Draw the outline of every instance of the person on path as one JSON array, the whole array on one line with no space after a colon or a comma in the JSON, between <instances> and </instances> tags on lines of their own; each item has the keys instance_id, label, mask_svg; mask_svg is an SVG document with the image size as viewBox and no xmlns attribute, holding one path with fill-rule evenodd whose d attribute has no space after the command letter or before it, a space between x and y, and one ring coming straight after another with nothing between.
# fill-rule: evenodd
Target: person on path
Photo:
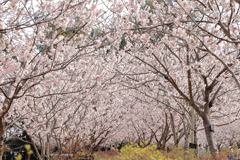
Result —
<instances>
[{"instance_id":1,"label":"person on path","mask_svg":"<svg viewBox=\"0 0 240 160\"><path fill-rule=\"evenodd\" d=\"M198 146L199 151L199 155L201 158L204 154L204 149L202 145L203 144L199 144L199 148Z\"/></svg>"}]
</instances>

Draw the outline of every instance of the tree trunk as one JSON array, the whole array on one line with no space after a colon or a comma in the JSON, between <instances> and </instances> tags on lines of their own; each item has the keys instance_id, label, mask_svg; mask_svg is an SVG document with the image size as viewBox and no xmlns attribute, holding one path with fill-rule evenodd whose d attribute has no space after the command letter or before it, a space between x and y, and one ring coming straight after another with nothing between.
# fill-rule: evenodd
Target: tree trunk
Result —
<instances>
[{"instance_id":1,"label":"tree trunk","mask_svg":"<svg viewBox=\"0 0 240 160\"><path fill-rule=\"evenodd\" d=\"M184 143L184 149L187 150L189 149L189 134L187 133L185 133L185 137L184 140L185 138Z\"/></svg>"},{"instance_id":2,"label":"tree trunk","mask_svg":"<svg viewBox=\"0 0 240 160\"><path fill-rule=\"evenodd\" d=\"M210 122L208 118L209 117L205 117L203 120L204 128L205 128L205 132L209 148L209 149L211 153L214 158L217 158L216 155L217 150L216 149L214 145L213 135L213 131L210 130L211 123Z\"/></svg>"},{"instance_id":3,"label":"tree trunk","mask_svg":"<svg viewBox=\"0 0 240 160\"><path fill-rule=\"evenodd\" d=\"M34 142L31 135L28 135L30 139L30 141L31 141L35 151L39 160L42 160L42 158L35 143Z\"/></svg>"},{"instance_id":4,"label":"tree trunk","mask_svg":"<svg viewBox=\"0 0 240 160\"><path fill-rule=\"evenodd\" d=\"M4 117L0 117L0 160L2 159L4 151L4 140L5 128L5 124Z\"/></svg>"},{"instance_id":5,"label":"tree trunk","mask_svg":"<svg viewBox=\"0 0 240 160\"><path fill-rule=\"evenodd\" d=\"M46 154L46 149L45 142L46 141L42 140L41 147L41 157L44 159L46 155L45 152Z\"/></svg>"}]
</instances>

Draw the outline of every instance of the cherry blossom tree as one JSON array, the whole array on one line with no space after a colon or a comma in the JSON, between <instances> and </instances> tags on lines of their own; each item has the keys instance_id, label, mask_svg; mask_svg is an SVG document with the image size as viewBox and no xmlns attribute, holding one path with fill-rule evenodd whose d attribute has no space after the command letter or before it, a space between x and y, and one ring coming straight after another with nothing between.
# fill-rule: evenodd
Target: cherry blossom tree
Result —
<instances>
[{"instance_id":1,"label":"cherry blossom tree","mask_svg":"<svg viewBox=\"0 0 240 160\"><path fill-rule=\"evenodd\" d=\"M120 13L116 9L115 13L116 17L112 22L113 29L115 31L114 38L116 44L119 44L115 51L116 55L124 55L121 61L125 67L117 68L118 72L133 83L137 83L142 82L144 78L149 80L145 85L150 84L157 89L158 86L164 86L161 94L169 98L169 102L175 104L175 100L185 100L188 107L192 107L202 120L209 148L212 153L216 152L215 144L213 140L213 134L212 125L221 122L214 117L222 117L229 114L227 121L232 121L239 118L238 114L239 94L239 51L238 47L239 43L238 32L238 10L233 9L239 7L239 4L232 1L185 1L149 1L127 2L123 5L126 11L125 14ZM155 85L151 84L151 81L156 81Z\"/></svg>"},{"instance_id":2,"label":"cherry blossom tree","mask_svg":"<svg viewBox=\"0 0 240 160\"><path fill-rule=\"evenodd\" d=\"M79 100L95 85L92 80L98 78L94 75L84 78L84 84L79 84L80 78L74 79L71 75L76 69L78 63L82 64L82 68L78 68L81 72L82 80L88 70L91 59L89 55L93 54L96 49L95 44L97 44L97 36L91 36L93 26L98 22L97 17L101 17L104 14L102 10L97 9L95 4L91 0L77 1L73 0L65 1L31 1L23 0L19 1L7 0L0 3L1 12L0 25L0 42L1 50L0 55L1 59L0 64L0 86L1 96L0 123L0 158L2 157L4 136L7 126L5 125L12 125L27 117L28 123L32 121L35 128L30 133L37 129L42 129L42 131L48 131L47 123L56 123L56 117L50 117L59 112L59 116L61 116L61 108L53 108L58 105L58 100L62 98L55 96L60 95L66 99L70 93L83 95ZM78 110L77 107L67 109L69 114ZM50 106L55 112L53 112L45 105L46 101ZM44 113L38 117L34 117L37 112ZM45 129L41 123L46 119L49 121L45 122ZM30 130L31 126L28 127L26 122L25 127ZM92 69L97 69L97 66L92 66Z\"/></svg>"},{"instance_id":3,"label":"cherry blossom tree","mask_svg":"<svg viewBox=\"0 0 240 160\"><path fill-rule=\"evenodd\" d=\"M15 109L15 115L11 117L11 123L20 128L28 132L31 136L34 142L38 145L42 152L39 158L49 157L49 154L53 148L58 147L58 153L68 153L75 154L85 149L87 153L91 154L101 145L108 143L115 143L111 139L121 128L122 122L120 117L123 117L119 107L123 106L122 102L113 95L112 91L116 89L116 86L110 87L107 80L110 74L102 68L105 64L105 60L101 56L85 55L78 61L74 61L57 75L54 74L56 79L50 79L50 85L40 84L34 88L37 94L25 94L25 100L20 101L23 107L19 107ZM52 93L47 93L41 94L42 88L52 88ZM29 111L25 116L21 113ZM74 144L76 147L72 148Z\"/></svg>"},{"instance_id":4,"label":"cherry blossom tree","mask_svg":"<svg viewBox=\"0 0 240 160\"><path fill-rule=\"evenodd\" d=\"M83 0L31 1L23 0L19 1L7 0L0 3L0 60L0 97L2 106L0 110L0 159L2 156L4 135L8 127L14 125L26 130L32 138L37 139L41 146L45 147L45 143L54 143L61 148L67 148L76 141L80 140L80 144L92 152L101 144L114 142L131 134L132 139L147 140L150 144L154 136L160 147L165 145L168 138L172 136L176 145L184 135L188 139L190 131L203 127L211 153L216 152L214 137L213 126L221 125L233 122L239 119L239 94L240 89L239 76L239 20L238 1L228 0L211 1L199 0L194 1L190 0L178 1L179 0L135 1L131 0L99 1ZM196 126L198 116L202 121L201 125ZM154 125L154 120L161 120L158 125ZM156 114L152 112L151 108L158 110ZM101 3L101 7L97 6L98 2ZM148 133L142 132L146 128Z\"/></svg>"},{"instance_id":5,"label":"cherry blossom tree","mask_svg":"<svg viewBox=\"0 0 240 160\"><path fill-rule=\"evenodd\" d=\"M221 140L223 144L231 146L236 145L236 142L238 142L240 138L238 132L239 134L239 129L240 128L236 127L239 122L240 121L235 121L237 122L234 122L228 125L220 126L216 127L217 133L215 134L219 134L216 137L216 139L219 143Z\"/></svg>"}]
</instances>

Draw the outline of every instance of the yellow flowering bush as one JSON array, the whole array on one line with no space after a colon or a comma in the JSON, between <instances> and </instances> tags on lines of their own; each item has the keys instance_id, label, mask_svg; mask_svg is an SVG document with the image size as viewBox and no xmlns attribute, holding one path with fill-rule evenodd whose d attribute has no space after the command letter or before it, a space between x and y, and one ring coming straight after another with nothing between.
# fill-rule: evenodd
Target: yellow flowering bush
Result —
<instances>
[{"instance_id":1,"label":"yellow flowering bush","mask_svg":"<svg viewBox=\"0 0 240 160\"><path fill-rule=\"evenodd\" d=\"M120 151L120 152L116 149L112 149L111 151L107 152L99 152L94 154L95 159L98 160L197 160L194 151L190 150L186 151L181 147L176 147L172 146L168 148L168 152L157 150L157 146L155 145L144 147L140 147L145 145L143 144L144 145L133 143L129 143L129 144L123 147Z\"/></svg>"},{"instance_id":2,"label":"yellow flowering bush","mask_svg":"<svg viewBox=\"0 0 240 160\"><path fill-rule=\"evenodd\" d=\"M15 158L15 160L22 160L22 155L19 153Z\"/></svg>"},{"instance_id":3,"label":"yellow flowering bush","mask_svg":"<svg viewBox=\"0 0 240 160\"><path fill-rule=\"evenodd\" d=\"M33 151L31 149L31 145L27 144L25 145L24 146L25 150L26 149L28 156L28 160L30 160L30 157L32 153L33 155ZM22 155L19 153L15 158L15 160L22 160Z\"/></svg>"},{"instance_id":4,"label":"yellow flowering bush","mask_svg":"<svg viewBox=\"0 0 240 160\"><path fill-rule=\"evenodd\" d=\"M165 156L170 158L175 159L181 157L180 159L187 160L197 160L196 153L195 153L196 151L192 149L188 150L185 150L183 147L179 146L169 146L167 150L169 151L165 153Z\"/></svg>"},{"instance_id":5,"label":"yellow flowering bush","mask_svg":"<svg viewBox=\"0 0 240 160\"><path fill-rule=\"evenodd\" d=\"M141 147L138 146L143 146L135 143L130 143L122 148L120 151L120 152L116 149L112 149L111 153L112 153L110 157L106 157L106 155L96 154L95 155L95 159L98 160L107 160L105 159L112 160L173 160L173 159L166 157L161 151L157 150L157 146L155 145L144 147L145 148ZM173 158L176 160L183 160L183 159L179 157L180 158ZM116 154L113 154L114 153Z\"/></svg>"},{"instance_id":6,"label":"yellow flowering bush","mask_svg":"<svg viewBox=\"0 0 240 160\"><path fill-rule=\"evenodd\" d=\"M128 145L124 146L121 150L121 151L120 155L116 156L116 160L140 160L138 159L145 160L171 160L173 159L167 158L160 152L161 151L156 150L156 145L148 146L144 148L140 148L137 144L131 143Z\"/></svg>"},{"instance_id":7,"label":"yellow flowering bush","mask_svg":"<svg viewBox=\"0 0 240 160\"><path fill-rule=\"evenodd\" d=\"M31 145L27 144L24 145L24 146L27 151L31 150Z\"/></svg>"}]
</instances>

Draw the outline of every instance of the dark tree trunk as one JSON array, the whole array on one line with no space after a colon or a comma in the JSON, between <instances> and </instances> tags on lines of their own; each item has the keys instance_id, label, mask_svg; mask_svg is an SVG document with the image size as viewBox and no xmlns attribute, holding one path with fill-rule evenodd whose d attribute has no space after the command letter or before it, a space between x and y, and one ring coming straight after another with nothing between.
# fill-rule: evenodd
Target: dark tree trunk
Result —
<instances>
[{"instance_id":1,"label":"dark tree trunk","mask_svg":"<svg viewBox=\"0 0 240 160\"><path fill-rule=\"evenodd\" d=\"M2 159L4 151L4 140L5 128L5 124L4 117L0 117L0 160Z\"/></svg>"},{"instance_id":2,"label":"dark tree trunk","mask_svg":"<svg viewBox=\"0 0 240 160\"><path fill-rule=\"evenodd\" d=\"M203 120L204 128L205 128L205 132L209 148L209 149L211 153L213 157L214 155L214 158L218 158L216 156L217 149L215 147L213 137L213 131L210 130L211 123L210 122L208 118L209 117L205 117Z\"/></svg>"}]
</instances>

